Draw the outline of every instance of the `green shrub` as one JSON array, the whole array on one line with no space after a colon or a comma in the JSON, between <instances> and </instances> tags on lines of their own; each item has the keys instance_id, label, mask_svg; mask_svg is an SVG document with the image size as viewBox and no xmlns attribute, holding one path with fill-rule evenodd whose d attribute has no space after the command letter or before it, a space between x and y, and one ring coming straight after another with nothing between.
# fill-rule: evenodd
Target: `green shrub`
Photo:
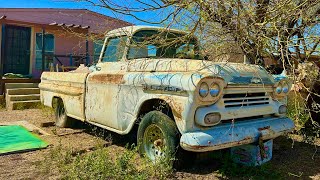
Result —
<instances>
[{"instance_id":1,"label":"green shrub","mask_svg":"<svg viewBox=\"0 0 320 180\"><path fill-rule=\"evenodd\" d=\"M297 92L291 92L288 97L288 105L287 103L288 110L287 114L295 123L297 131L304 127L305 123L309 120L310 117L309 112L306 106L307 101L306 103L305 97L303 97L303 95Z\"/></svg>"}]
</instances>

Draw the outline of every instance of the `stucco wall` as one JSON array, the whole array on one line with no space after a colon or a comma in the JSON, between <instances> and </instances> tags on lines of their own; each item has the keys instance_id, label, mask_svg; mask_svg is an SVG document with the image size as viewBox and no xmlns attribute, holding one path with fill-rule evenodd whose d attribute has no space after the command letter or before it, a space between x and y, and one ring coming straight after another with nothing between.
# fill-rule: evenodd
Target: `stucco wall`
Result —
<instances>
[{"instance_id":1,"label":"stucco wall","mask_svg":"<svg viewBox=\"0 0 320 180\"><path fill-rule=\"evenodd\" d=\"M58 29L54 28L46 27L45 32L49 34L53 34L54 36L54 54L59 55L65 55L67 56L71 54L76 55L82 55L84 56L86 52L86 33L84 32L75 32L68 30ZM40 33L42 32L42 28L38 26L34 26L33 37L32 36L33 40L34 43L32 44L34 51L31 53L33 54L32 61L32 73L35 78L40 77L41 71L41 70L36 69L36 54L35 49L36 33ZM66 57L59 57L60 61L62 62L64 66L70 66L70 58ZM93 41L89 40L89 49L90 61L92 61L93 51ZM58 63L56 62L58 61L54 60L54 64Z\"/></svg>"},{"instance_id":2,"label":"stucco wall","mask_svg":"<svg viewBox=\"0 0 320 180\"><path fill-rule=\"evenodd\" d=\"M55 48L54 54L61 55L70 55L68 54L81 55L86 53L86 33L94 34L98 34L103 37L105 32L117 28L127 26L132 24L127 22L100 14L84 9L72 9L30 8L0 8L0 15L5 17L4 19L0 19L0 24L9 24L27 27L31 27L30 67L29 71L35 79L41 76L41 69L36 69L36 33L42 33L42 27L45 27L47 33L53 34L55 39ZM90 62L93 60L93 55L94 47L92 38L90 38L89 45ZM52 23L68 25L78 25L82 26L79 28L69 28L57 26L50 26ZM65 66L70 66L69 58L59 58ZM81 27L89 27L89 29L83 29ZM1 27L0 29L0 38L1 36Z\"/></svg>"}]
</instances>

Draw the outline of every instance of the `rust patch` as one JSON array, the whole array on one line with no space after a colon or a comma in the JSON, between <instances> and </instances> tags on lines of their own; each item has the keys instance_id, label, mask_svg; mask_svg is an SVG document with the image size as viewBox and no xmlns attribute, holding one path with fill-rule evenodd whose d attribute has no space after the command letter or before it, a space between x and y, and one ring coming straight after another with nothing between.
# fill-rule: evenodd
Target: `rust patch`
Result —
<instances>
[{"instance_id":1,"label":"rust patch","mask_svg":"<svg viewBox=\"0 0 320 180\"><path fill-rule=\"evenodd\" d=\"M259 131L266 130L266 129L270 129L270 126L265 126L267 127L258 128Z\"/></svg>"},{"instance_id":2,"label":"rust patch","mask_svg":"<svg viewBox=\"0 0 320 180\"><path fill-rule=\"evenodd\" d=\"M182 114L181 116L183 109L183 108L181 104L173 104L172 102L173 111L173 115L179 119L183 118L182 117Z\"/></svg>"},{"instance_id":3,"label":"rust patch","mask_svg":"<svg viewBox=\"0 0 320 180\"><path fill-rule=\"evenodd\" d=\"M248 144L253 141L253 138L249 137L245 137L244 139L238 141L222 143L220 144L212 144L212 142L210 141L208 141L208 145L189 145L185 143L183 143L181 144L191 149L197 151L202 152L202 150L216 150L228 148L241 145L244 144Z\"/></svg>"},{"instance_id":4,"label":"rust patch","mask_svg":"<svg viewBox=\"0 0 320 180\"><path fill-rule=\"evenodd\" d=\"M174 118L175 116L177 120L183 120L181 119L182 117L182 113L184 109L182 104L179 102L173 99L175 98L171 97L168 97L166 96L162 98L168 103L172 110L172 112L174 116Z\"/></svg>"},{"instance_id":5,"label":"rust patch","mask_svg":"<svg viewBox=\"0 0 320 180\"><path fill-rule=\"evenodd\" d=\"M123 74L100 74L96 75L90 76L89 81L92 82L96 83L111 84L122 84L124 83L123 78Z\"/></svg>"},{"instance_id":6,"label":"rust patch","mask_svg":"<svg viewBox=\"0 0 320 180\"><path fill-rule=\"evenodd\" d=\"M184 145L191 149L196 150L201 150L209 147L207 146L194 145L190 145L183 143L183 145Z\"/></svg>"},{"instance_id":7,"label":"rust patch","mask_svg":"<svg viewBox=\"0 0 320 180\"><path fill-rule=\"evenodd\" d=\"M242 143L248 141L246 140L251 140L249 139L243 139L243 140L235 142L229 142L220 144L216 144L212 145L212 142L208 142L208 145L206 146L202 146L200 145L188 146L191 147L191 148L196 150L196 149L200 150L201 149L211 148L218 149L222 149L230 147L238 146L242 144Z\"/></svg>"},{"instance_id":8,"label":"rust patch","mask_svg":"<svg viewBox=\"0 0 320 180\"><path fill-rule=\"evenodd\" d=\"M46 83L42 83L38 85L41 91L47 91L61 94L73 96L79 96L83 94L84 92L84 88L80 87L73 87L70 85L71 86L59 85Z\"/></svg>"}]
</instances>

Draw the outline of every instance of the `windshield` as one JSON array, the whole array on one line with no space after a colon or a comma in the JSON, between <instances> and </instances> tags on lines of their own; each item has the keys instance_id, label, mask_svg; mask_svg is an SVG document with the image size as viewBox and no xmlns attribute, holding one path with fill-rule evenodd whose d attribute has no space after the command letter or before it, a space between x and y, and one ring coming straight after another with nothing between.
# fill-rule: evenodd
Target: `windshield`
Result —
<instances>
[{"instance_id":1,"label":"windshield","mask_svg":"<svg viewBox=\"0 0 320 180\"><path fill-rule=\"evenodd\" d=\"M170 58L193 59L200 59L197 41L194 37L191 38L184 34L173 33L166 31L162 31L162 32L154 30L143 30L134 34L131 41L128 54L128 59L146 58Z\"/></svg>"}]
</instances>

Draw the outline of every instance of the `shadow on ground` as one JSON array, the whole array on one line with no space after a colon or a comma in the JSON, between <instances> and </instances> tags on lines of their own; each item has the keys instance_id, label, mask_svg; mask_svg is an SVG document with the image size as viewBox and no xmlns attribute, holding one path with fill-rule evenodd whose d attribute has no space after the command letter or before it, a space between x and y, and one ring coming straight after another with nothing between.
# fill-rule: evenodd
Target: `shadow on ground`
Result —
<instances>
[{"instance_id":1,"label":"shadow on ground","mask_svg":"<svg viewBox=\"0 0 320 180\"><path fill-rule=\"evenodd\" d=\"M239 165L232 162L228 150L218 151L210 153L199 153L193 154L196 156L196 160L188 166L175 171L175 178L189 178L204 179L219 178L242 179L293 179L297 178L308 179L316 179L320 178L320 152L317 152L318 145L316 146L300 142L295 142L291 139L284 137L280 137L274 140L273 157L271 161L261 166L255 167L248 167ZM124 136L119 135L88 124L83 124L77 128L84 128L86 132L112 142L112 144L124 147L128 147L128 144L134 143L136 136L131 134ZM190 158L189 156L184 158Z\"/></svg>"},{"instance_id":2,"label":"shadow on ground","mask_svg":"<svg viewBox=\"0 0 320 180\"><path fill-rule=\"evenodd\" d=\"M319 147L304 143L294 141L285 137L278 137L274 142L273 157L271 161L261 166L255 167L248 167L239 165L232 162L229 157L227 151L217 151L209 154L207 159L202 159L195 163L193 167L185 169L179 173L185 173L196 174L204 176L210 176L210 174L215 173L221 174L223 178L240 179L293 179L297 178L308 179L320 179L320 152L316 150Z\"/></svg>"}]
</instances>

